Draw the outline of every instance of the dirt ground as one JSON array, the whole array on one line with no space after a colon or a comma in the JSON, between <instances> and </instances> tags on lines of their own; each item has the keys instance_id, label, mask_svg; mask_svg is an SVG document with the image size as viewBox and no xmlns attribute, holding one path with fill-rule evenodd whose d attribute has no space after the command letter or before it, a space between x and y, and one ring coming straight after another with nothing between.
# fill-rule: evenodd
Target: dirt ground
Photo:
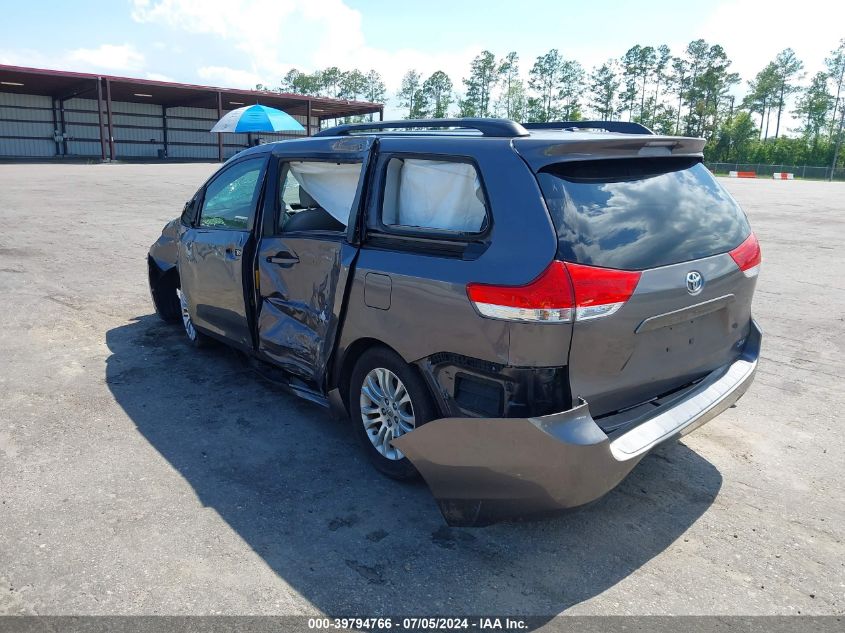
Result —
<instances>
[{"instance_id":1,"label":"dirt ground","mask_svg":"<svg viewBox=\"0 0 845 633\"><path fill-rule=\"evenodd\" d=\"M163 324L151 313L144 256L163 225L214 169L216 165L3 165L0 170L0 614L485 614L845 614L845 515L843 422L845 361L845 183L722 180L747 211L763 247L764 263L754 310L765 332L763 356L755 383L738 405L684 440L648 456L618 489L587 508L548 521L473 529L448 529L423 483L401 484L384 479L366 464L345 424L332 421L325 411L263 382L223 347L197 353L183 343L181 329Z\"/></svg>"}]
</instances>

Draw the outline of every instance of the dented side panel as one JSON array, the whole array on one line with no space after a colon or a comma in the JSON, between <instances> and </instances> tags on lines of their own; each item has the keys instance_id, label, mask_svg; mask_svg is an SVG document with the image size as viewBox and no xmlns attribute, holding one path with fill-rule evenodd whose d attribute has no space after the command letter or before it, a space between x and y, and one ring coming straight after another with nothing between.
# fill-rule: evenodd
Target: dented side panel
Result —
<instances>
[{"instance_id":1,"label":"dented side panel","mask_svg":"<svg viewBox=\"0 0 845 633\"><path fill-rule=\"evenodd\" d=\"M177 265L178 257L178 246L180 235L184 227L181 224L179 218L175 218L166 224L157 240L150 248L149 255L155 263L161 273L165 272L173 268Z\"/></svg>"},{"instance_id":2,"label":"dented side panel","mask_svg":"<svg viewBox=\"0 0 845 633\"><path fill-rule=\"evenodd\" d=\"M258 344L260 352L284 369L306 380L321 384L337 331L350 259L354 257L355 249L346 243L344 236L326 237L281 237L265 237L260 244L258 254L258 286L260 301L258 316ZM278 262L283 254L288 263L273 263L274 257Z\"/></svg>"}]
</instances>

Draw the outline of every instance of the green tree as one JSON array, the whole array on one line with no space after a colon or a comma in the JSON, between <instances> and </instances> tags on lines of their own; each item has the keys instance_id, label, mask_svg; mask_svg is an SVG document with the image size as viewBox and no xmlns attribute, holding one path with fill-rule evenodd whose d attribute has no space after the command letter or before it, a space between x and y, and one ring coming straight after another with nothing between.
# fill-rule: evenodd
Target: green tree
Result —
<instances>
[{"instance_id":1,"label":"green tree","mask_svg":"<svg viewBox=\"0 0 845 633\"><path fill-rule=\"evenodd\" d=\"M643 47L638 44L627 50L620 60L622 71L622 81L624 88L622 95L623 108L628 112L628 121L632 121L636 115L635 106L640 94L638 82L641 75L641 63Z\"/></svg>"},{"instance_id":2,"label":"green tree","mask_svg":"<svg viewBox=\"0 0 845 633\"><path fill-rule=\"evenodd\" d=\"M752 113L760 113L760 135L765 140L768 136L768 124L771 109L777 90L777 76L775 64L771 61L765 68L758 72L754 79L748 82L748 91L742 103L742 107L746 108Z\"/></svg>"},{"instance_id":3,"label":"green tree","mask_svg":"<svg viewBox=\"0 0 845 633\"><path fill-rule=\"evenodd\" d=\"M689 66L683 58L679 57L674 57L671 62L672 70L668 78L670 89L673 94L677 96L677 106L675 109L675 117L674 134L680 134L680 125L684 96L688 90L690 81Z\"/></svg>"},{"instance_id":4,"label":"green tree","mask_svg":"<svg viewBox=\"0 0 845 633\"><path fill-rule=\"evenodd\" d=\"M668 82L668 77L667 73L671 59L671 53L669 47L664 44L657 47L654 70L655 82L654 103L654 107L651 111L651 124L653 128L656 122L659 110L662 104L661 86L665 89L665 87Z\"/></svg>"},{"instance_id":5,"label":"green tree","mask_svg":"<svg viewBox=\"0 0 845 633\"><path fill-rule=\"evenodd\" d=\"M794 113L803 123L803 134L812 148L812 155L816 152L821 131L826 125L829 112L833 106L834 100L828 89L828 74L819 71L812 79L810 84L804 91L797 103Z\"/></svg>"},{"instance_id":6,"label":"green tree","mask_svg":"<svg viewBox=\"0 0 845 633\"><path fill-rule=\"evenodd\" d=\"M582 66L576 61L568 60L563 60L560 69L559 81L560 117L564 120L579 120L581 117L579 101L580 96L583 91L584 73Z\"/></svg>"},{"instance_id":7,"label":"green tree","mask_svg":"<svg viewBox=\"0 0 845 633\"><path fill-rule=\"evenodd\" d=\"M830 130L827 138L832 139L837 119L837 112L844 106L840 102L842 91L845 86L845 39L841 39L838 48L831 52L831 56L825 59L825 63L829 77L834 86L834 100L832 113L830 117Z\"/></svg>"},{"instance_id":8,"label":"green tree","mask_svg":"<svg viewBox=\"0 0 845 633\"><path fill-rule=\"evenodd\" d=\"M803 69L803 64L797 57L795 53L790 47L780 52L777 56L774 62L777 70L777 75L779 86L777 106L777 119L775 137L777 140L779 133L781 115L785 106L785 99L791 94L796 92L801 89L791 83L795 78L797 74Z\"/></svg>"},{"instance_id":9,"label":"green tree","mask_svg":"<svg viewBox=\"0 0 845 633\"><path fill-rule=\"evenodd\" d=\"M593 70L589 78L590 101L589 105L596 112L601 120L612 120L617 111L617 101L619 89L621 84L614 60L609 60Z\"/></svg>"},{"instance_id":10,"label":"green tree","mask_svg":"<svg viewBox=\"0 0 845 633\"><path fill-rule=\"evenodd\" d=\"M470 77L462 79L466 90L465 95L459 104L461 116L473 116L486 117L490 115L491 103L491 97L499 76L494 54L488 50L484 50L471 62Z\"/></svg>"},{"instance_id":11,"label":"green tree","mask_svg":"<svg viewBox=\"0 0 845 633\"><path fill-rule=\"evenodd\" d=\"M501 111L505 118L517 120L523 118L525 106L525 92L523 83L519 76L519 58L517 52L509 52L499 63L497 72L501 80L502 90L497 109Z\"/></svg>"},{"instance_id":12,"label":"green tree","mask_svg":"<svg viewBox=\"0 0 845 633\"><path fill-rule=\"evenodd\" d=\"M332 98L341 98L342 85L344 74L338 67L332 66L314 74L318 77L320 95Z\"/></svg>"},{"instance_id":13,"label":"green tree","mask_svg":"<svg viewBox=\"0 0 845 633\"><path fill-rule=\"evenodd\" d=\"M358 69L353 70L341 73L341 76L338 96L345 99L358 100L365 93L367 86L367 80L365 75Z\"/></svg>"},{"instance_id":14,"label":"green tree","mask_svg":"<svg viewBox=\"0 0 845 633\"><path fill-rule=\"evenodd\" d=\"M304 73L294 68L284 75L281 82L280 91L290 93L308 95L315 95L320 93L321 89L319 73L311 74Z\"/></svg>"},{"instance_id":15,"label":"green tree","mask_svg":"<svg viewBox=\"0 0 845 633\"><path fill-rule=\"evenodd\" d=\"M403 77L400 89L397 95L399 99L400 106L408 108L408 114L406 118L410 119L418 117L420 113L420 102L422 97L421 84L421 75L415 70L409 70Z\"/></svg>"},{"instance_id":16,"label":"green tree","mask_svg":"<svg viewBox=\"0 0 845 633\"><path fill-rule=\"evenodd\" d=\"M421 90L422 96L420 109L424 112L424 116L431 116L435 118L442 118L446 116L449 107L453 100L453 85L451 80L445 72L439 70L435 72L423 82Z\"/></svg>"},{"instance_id":17,"label":"green tree","mask_svg":"<svg viewBox=\"0 0 845 633\"><path fill-rule=\"evenodd\" d=\"M529 86L537 95L529 100L529 118L536 121L547 122L553 120L557 114L559 105L560 77L563 61L557 49L553 49L545 54L538 57L529 73Z\"/></svg>"},{"instance_id":18,"label":"green tree","mask_svg":"<svg viewBox=\"0 0 845 633\"><path fill-rule=\"evenodd\" d=\"M749 113L742 111L723 124L719 131L718 138L711 160L730 162L740 162L748 159L751 149L758 138L758 132Z\"/></svg>"},{"instance_id":19,"label":"green tree","mask_svg":"<svg viewBox=\"0 0 845 633\"><path fill-rule=\"evenodd\" d=\"M387 94L384 82L381 75L375 70L371 69L365 76L365 84L363 94L363 98L367 101L373 103L384 103L387 98ZM373 113L368 115L369 121L373 121Z\"/></svg>"}]
</instances>

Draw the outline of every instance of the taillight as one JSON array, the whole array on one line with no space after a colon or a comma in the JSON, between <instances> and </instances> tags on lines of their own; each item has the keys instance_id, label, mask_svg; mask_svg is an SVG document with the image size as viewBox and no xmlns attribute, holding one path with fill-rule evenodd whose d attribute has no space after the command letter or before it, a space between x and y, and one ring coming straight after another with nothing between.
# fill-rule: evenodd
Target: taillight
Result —
<instances>
[{"instance_id":1,"label":"taillight","mask_svg":"<svg viewBox=\"0 0 845 633\"><path fill-rule=\"evenodd\" d=\"M483 316L508 320L542 322L561 322L582 321L610 315L617 311L632 295L641 276L640 272L609 269L555 261L535 280L525 286L501 286L472 283L467 286L468 297Z\"/></svg>"},{"instance_id":2,"label":"taillight","mask_svg":"<svg viewBox=\"0 0 845 633\"><path fill-rule=\"evenodd\" d=\"M641 272L600 268L576 264L567 263L566 267L570 274L575 291L576 303L576 321L582 321L611 315L624 305L632 295L641 277Z\"/></svg>"},{"instance_id":3,"label":"taillight","mask_svg":"<svg viewBox=\"0 0 845 633\"><path fill-rule=\"evenodd\" d=\"M746 277L755 277L759 272L761 261L761 250L758 241L753 231L739 246L729 252L730 255L742 271Z\"/></svg>"},{"instance_id":4,"label":"taillight","mask_svg":"<svg viewBox=\"0 0 845 633\"><path fill-rule=\"evenodd\" d=\"M572 320L574 304L572 286L565 265L561 262L555 261L535 280L524 286L502 286L473 283L467 284L467 293L476 308L483 316L507 320L545 322L566 322Z\"/></svg>"}]
</instances>

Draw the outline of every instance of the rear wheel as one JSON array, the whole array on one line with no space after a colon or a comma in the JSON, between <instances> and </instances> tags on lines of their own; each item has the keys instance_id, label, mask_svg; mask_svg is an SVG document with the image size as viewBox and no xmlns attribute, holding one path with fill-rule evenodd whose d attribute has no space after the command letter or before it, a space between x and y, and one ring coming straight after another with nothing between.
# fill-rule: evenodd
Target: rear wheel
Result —
<instances>
[{"instance_id":1,"label":"rear wheel","mask_svg":"<svg viewBox=\"0 0 845 633\"><path fill-rule=\"evenodd\" d=\"M395 479L408 479L417 476L417 471L400 450L392 446L391 440L411 431L435 417L435 409L425 383L415 370L392 351L382 348L372 348L363 354L357 362L351 376L349 395L349 407L354 431L370 460L379 471Z\"/></svg>"},{"instance_id":2,"label":"rear wheel","mask_svg":"<svg viewBox=\"0 0 845 633\"><path fill-rule=\"evenodd\" d=\"M209 343L211 339L207 336L197 330L191 319L187 297L181 289L177 290L180 307L181 316L183 325L189 344L197 348L206 347Z\"/></svg>"}]
</instances>

